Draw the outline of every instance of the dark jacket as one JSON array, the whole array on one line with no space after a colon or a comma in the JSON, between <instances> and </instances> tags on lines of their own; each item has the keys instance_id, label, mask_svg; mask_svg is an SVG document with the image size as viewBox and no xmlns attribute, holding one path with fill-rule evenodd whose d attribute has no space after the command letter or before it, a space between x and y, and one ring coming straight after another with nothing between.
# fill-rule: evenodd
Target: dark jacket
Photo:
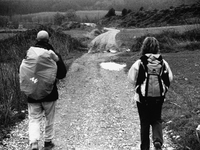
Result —
<instances>
[{"instance_id":1,"label":"dark jacket","mask_svg":"<svg viewBox=\"0 0 200 150\"><path fill-rule=\"evenodd\" d=\"M57 79L54 84L54 86L52 92L44 98L40 100L35 100L29 97L27 99L28 102L31 103L46 102L56 101L58 98L58 90L56 85ZM62 79L65 78L67 71L67 69L60 55L61 54L59 54L55 52L59 58L59 61L55 64L57 64L57 74L56 78L58 79ZM52 50L54 51L53 47L48 42L40 41L35 44L35 47L38 47L43 48L48 50Z\"/></svg>"}]
</instances>

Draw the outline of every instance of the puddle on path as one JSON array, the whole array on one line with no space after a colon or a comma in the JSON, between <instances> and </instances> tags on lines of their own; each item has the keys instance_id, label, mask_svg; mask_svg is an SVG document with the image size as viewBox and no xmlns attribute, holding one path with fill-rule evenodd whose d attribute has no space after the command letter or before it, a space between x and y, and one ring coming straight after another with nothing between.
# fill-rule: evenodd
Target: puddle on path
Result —
<instances>
[{"instance_id":1,"label":"puddle on path","mask_svg":"<svg viewBox=\"0 0 200 150\"><path fill-rule=\"evenodd\" d=\"M112 70L116 71L120 71L121 70L125 67L126 67L126 64L120 64L113 62L104 62L99 65L104 69Z\"/></svg>"}]
</instances>

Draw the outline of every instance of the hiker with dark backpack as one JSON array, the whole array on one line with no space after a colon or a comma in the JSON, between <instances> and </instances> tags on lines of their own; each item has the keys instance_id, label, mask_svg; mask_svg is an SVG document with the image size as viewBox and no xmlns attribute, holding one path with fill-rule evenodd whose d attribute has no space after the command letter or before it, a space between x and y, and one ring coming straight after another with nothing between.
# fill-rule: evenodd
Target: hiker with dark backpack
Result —
<instances>
[{"instance_id":1,"label":"hiker with dark backpack","mask_svg":"<svg viewBox=\"0 0 200 150\"><path fill-rule=\"evenodd\" d=\"M150 126L152 126L152 138L153 144L156 150L161 150L163 144L162 121L161 117L162 111L162 106L165 99L165 95L168 90L170 83L173 79L173 75L168 63L163 59L160 53L159 43L156 38L152 37L146 37L143 42L141 49L141 56L131 67L128 73L128 78L133 85L135 89L134 99L136 100L140 121L140 125L141 129L140 131L141 139L141 144L140 146L141 150L150 150L150 141L149 137L150 131Z\"/></svg>"},{"instance_id":2,"label":"hiker with dark backpack","mask_svg":"<svg viewBox=\"0 0 200 150\"><path fill-rule=\"evenodd\" d=\"M66 75L67 70L65 65L60 55L54 51L53 47L49 43L49 33L43 30L38 32L36 40L37 40L36 44L28 49L26 57L22 61L20 68L20 88L27 96L28 105L29 129L29 141L31 150L39 150L39 145L38 145L40 138L40 125L44 116L45 118L45 123L44 150L49 150L54 147L54 143L52 142L54 135L54 127L55 111L56 101L58 98L58 92L56 84L58 79L63 79Z\"/></svg>"}]
</instances>

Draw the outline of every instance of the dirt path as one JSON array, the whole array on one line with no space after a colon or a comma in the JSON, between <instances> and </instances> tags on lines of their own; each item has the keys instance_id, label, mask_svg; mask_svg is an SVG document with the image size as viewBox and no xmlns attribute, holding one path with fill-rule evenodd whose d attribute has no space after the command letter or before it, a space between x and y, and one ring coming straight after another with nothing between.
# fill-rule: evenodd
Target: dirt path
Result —
<instances>
[{"instance_id":1,"label":"dirt path","mask_svg":"<svg viewBox=\"0 0 200 150\"><path fill-rule=\"evenodd\" d=\"M58 110L56 124L56 136L57 134L55 141L58 147L55 149L67 149L73 148L77 150L101 150L108 149L106 150L130 149L133 147L138 147L139 138L138 117L134 104L130 102L131 96L131 89L126 79L127 78L123 71L111 71L100 68L99 63L105 61L107 57L103 57L109 54L86 54L73 63L66 79L66 87L63 88L61 94L61 99L58 103Z\"/></svg>"},{"instance_id":2,"label":"dirt path","mask_svg":"<svg viewBox=\"0 0 200 150\"><path fill-rule=\"evenodd\" d=\"M99 64L106 61L112 54L106 53L100 54L86 54L74 61L74 62L71 66L66 78L64 80L60 85L59 94L60 92L60 98L57 103L57 110L55 124L55 137L54 141L56 145L55 150L139 150L140 140L140 130L138 114L135 104L131 99L133 93L131 85L127 82L127 76L123 70L119 71L112 71L101 68ZM0 146L0 150L23 150L28 149L28 119L25 119L24 121L15 127L7 139L3 140L4 147ZM164 150L174 150L170 146L170 142L167 137L165 141Z\"/></svg>"}]
</instances>

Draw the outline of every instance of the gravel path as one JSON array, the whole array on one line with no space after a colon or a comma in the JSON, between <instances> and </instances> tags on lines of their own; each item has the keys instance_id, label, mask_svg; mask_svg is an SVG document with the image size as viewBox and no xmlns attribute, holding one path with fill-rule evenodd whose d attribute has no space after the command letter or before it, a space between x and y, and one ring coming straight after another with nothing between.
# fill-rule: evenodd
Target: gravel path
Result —
<instances>
[{"instance_id":1,"label":"gravel path","mask_svg":"<svg viewBox=\"0 0 200 150\"><path fill-rule=\"evenodd\" d=\"M57 104L57 109L55 125L55 137L54 141L56 145L55 150L139 150L140 140L140 131L139 120L136 105L131 99L133 93L131 85L127 82L127 76L123 70L119 71L114 71L106 70L100 67L99 63L104 62L113 54L103 53L105 54L86 54L74 61L74 62L71 66L66 78L65 77L64 82L60 83L60 98ZM3 141L4 146L0 146L0 150L23 150L28 148L28 135L27 130L28 124L28 120L26 119L16 126L11 133L8 138ZM172 150L170 142L165 134L165 141L164 150Z\"/></svg>"}]
</instances>

